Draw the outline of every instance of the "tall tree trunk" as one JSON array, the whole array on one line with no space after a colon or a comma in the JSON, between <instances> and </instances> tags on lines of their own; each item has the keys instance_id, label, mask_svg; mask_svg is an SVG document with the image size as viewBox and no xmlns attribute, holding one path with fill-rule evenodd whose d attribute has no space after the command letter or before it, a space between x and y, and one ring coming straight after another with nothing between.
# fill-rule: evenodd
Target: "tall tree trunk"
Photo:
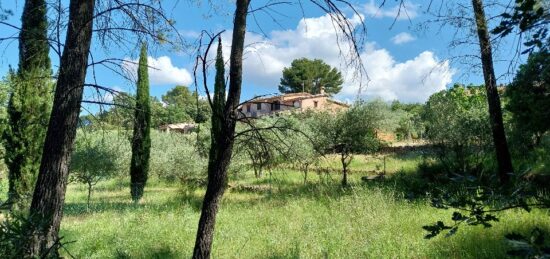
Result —
<instances>
[{"instance_id":1,"label":"tall tree trunk","mask_svg":"<svg viewBox=\"0 0 550 259\"><path fill-rule=\"evenodd\" d=\"M63 207L68 179L68 168L70 161L70 156L76 135L77 123L80 110L92 36L92 19L94 11L94 0L71 0L69 8L69 22L65 45L60 63L60 68L50 120L46 136L39 173L30 209L30 216L35 224L25 248L28 257L39 257L45 255L58 239L58 234L63 213Z\"/></svg>"},{"instance_id":2,"label":"tall tree trunk","mask_svg":"<svg viewBox=\"0 0 550 259\"><path fill-rule=\"evenodd\" d=\"M134 126L132 144L132 153L130 169L131 183L131 195L134 202L139 201L143 195L144 189L148 176L151 143L150 134L150 124L151 120L150 113L150 101L149 86L146 43L143 43L141 50L139 63L135 113L134 120Z\"/></svg>"},{"instance_id":3,"label":"tall tree trunk","mask_svg":"<svg viewBox=\"0 0 550 259\"><path fill-rule=\"evenodd\" d=\"M497 88L492 56L492 49L485 15L482 0L472 0L472 3L475 15L480 48L483 71L489 109L491 127L498 165L500 183L504 185L508 183L510 179L510 175L513 171L512 163L503 124L502 112L500 99Z\"/></svg>"},{"instance_id":4,"label":"tall tree trunk","mask_svg":"<svg viewBox=\"0 0 550 259\"><path fill-rule=\"evenodd\" d=\"M51 66L49 56L49 45L47 35L48 22L47 17L47 8L45 0L26 0L21 18L22 24L19 36L19 62L17 74L12 76L12 91L7 109L9 122L5 131L2 135L3 143L6 150L5 162L8 168L9 191L8 196L9 204L21 209L28 209L35 181L39 168L39 162L46 132L45 128L51 107L51 85L49 81L51 74Z\"/></svg>"},{"instance_id":5,"label":"tall tree trunk","mask_svg":"<svg viewBox=\"0 0 550 259\"><path fill-rule=\"evenodd\" d=\"M216 219L220 200L225 190L227 182L227 170L230 165L235 132L236 116L235 111L239 103L242 80L242 66L247 14L250 0L237 0L236 5L230 62L229 88L227 101L223 110L222 116L218 117L220 125L219 131L213 131L208 168L208 184L202 206L201 215L198 226L196 241L193 254L193 258L210 258Z\"/></svg>"}]
</instances>

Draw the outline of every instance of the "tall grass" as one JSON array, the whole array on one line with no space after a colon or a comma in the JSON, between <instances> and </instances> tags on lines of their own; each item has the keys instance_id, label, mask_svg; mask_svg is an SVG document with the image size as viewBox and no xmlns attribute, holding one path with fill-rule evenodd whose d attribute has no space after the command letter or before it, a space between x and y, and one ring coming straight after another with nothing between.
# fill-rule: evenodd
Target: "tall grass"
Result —
<instances>
[{"instance_id":1,"label":"tall grass","mask_svg":"<svg viewBox=\"0 0 550 259\"><path fill-rule=\"evenodd\" d=\"M352 187L347 189L340 188L338 175L333 176L334 180L312 177L309 183L304 185L300 174L296 172L273 172L272 176L256 179L250 174L234 177L230 188L224 197L217 223L213 249L213 258L500 258L505 256L507 246L503 238L504 234L512 231L527 232L537 225L550 232L550 219L548 211L535 210L530 213L515 210L500 214L502 220L492 228L470 227L460 229L457 235L449 238L439 237L426 241L421 226L440 220L448 219L451 212L431 208L426 200L408 201L389 184L362 184L358 176L354 176ZM66 241L76 241L67 245L68 252L78 258L189 258L193 247L203 190L183 192L179 185L151 181L140 204L132 204L125 181L113 180L99 184L93 196L91 209L87 211L85 206L86 192L84 186L70 184L61 233ZM262 186L266 188L245 189L238 186Z\"/></svg>"}]
</instances>

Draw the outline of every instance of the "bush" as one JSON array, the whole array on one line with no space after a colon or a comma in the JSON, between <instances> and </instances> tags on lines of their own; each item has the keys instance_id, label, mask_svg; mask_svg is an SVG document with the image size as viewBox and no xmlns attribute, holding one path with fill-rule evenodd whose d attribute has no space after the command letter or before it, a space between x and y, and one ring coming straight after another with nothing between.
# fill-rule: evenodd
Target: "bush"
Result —
<instances>
[{"instance_id":1,"label":"bush","mask_svg":"<svg viewBox=\"0 0 550 259\"><path fill-rule=\"evenodd\" d=\"M197 148L196 142L197 138L196 133L186 135L177 133L170 133L156 132L152 134L152 143L150 168L150 172L158 176L158 178L167 181L172 181L177 180L181 182L187 182L199 179L206 179L206 174L207 158L201 155Z\"/></svg>"},{"instance_id":2,"label":"bush","mask_svg":"<svg viewBox=\"0 0 550 259\"><path fill-rule=\"evenodd\" d=\"M484 91L481 87L465 87L457 85L451 89L445 90L432 95L427 102L423 116L427 125L426 132L426 137L434 144L439 168L449 176L453 178L456 174L483 177L485 172L494 168L492 164L494 159L486 98Z\"/></svg>"},{"instance_id":3,"label":"bush","mask_svg":"<svg viewBox=\"0 0 550 259\"><path fill-rule=\"evenodd\" d=\"M199 178L206 179L206 158L200 155L196 146L197 137L196 133L189 134L169 133L154 131L151 132L152 142L150 166L150 175L162 180L171 182L176 181L185 181L189 179ZM122 178L127 178L129 169L131 152L129 132L117 130L100 130L86 131L82 130L78 132L77 140L77 144L87 139L93 143L104 143L93 149L100 149L93 152L114 154L111 159L114 164L114 171L112 175ZM83 163L96 163L91 159L84 156L82 158ZM81 152L92 152L88 149Z\"/></svg>"}]
</instances>

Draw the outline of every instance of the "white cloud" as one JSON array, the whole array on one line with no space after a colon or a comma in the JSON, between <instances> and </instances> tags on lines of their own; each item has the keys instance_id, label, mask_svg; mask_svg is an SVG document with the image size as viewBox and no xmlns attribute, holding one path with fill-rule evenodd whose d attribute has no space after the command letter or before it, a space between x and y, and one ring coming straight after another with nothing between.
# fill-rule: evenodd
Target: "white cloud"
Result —
<instances>
[{"instance_id":1,"label":"white cloud","mask_svg":"<svg viewBox=\"0 0 550 259\"><path fill-rule=\"evenodd\" d=\"M178 33L179 33L181 37L189 39L196 39L200 37L200 32L193 30L179 30Z\"/></svg>"},{"instance_id":2,"label":"white cloud","mask_svg":"<svg viewBox=\"0 0 550 259\"><path fill-rule=\"evenodd\" d=\"M173 65L171 59L167 56L163 56L156 58L149 56L148 59L148 63L149 69L148 69L150 84L153 85L190 85L193 81L191 73L186 69L177 67ZM123 65L125 69L132 77L136 78L137 70L138 65L137 64L138 60L125 59L129 62L125 62Z\"/></svg>"},{"instance_id":3,"label":"white cloud","mask_svg":"<svg viewBox=\"0 0 550 259\"><path fill-rule=\"evenodd\" d=\"M423 102L427 100L430 95L441 90L445 89L448 84L452 82L452 77L455 71L450 68L448 61L439 61L432 52L427 51L423 52L413 59L400 63L395 61L388 51L383 49L380 49L365 53L362 56L371 81L366 84L366 88L361 91L362 98L372 98L379 97L385 100L394 100L396 99L407 102ZM351 84L344 88L339 95L344 97L357 95L360 90L358 84Z\"/></svg>"},{"instance_id":4,"label":"white cloud","mask_svg":"<svg viewBox=\"0 0 550 259\"><path fill-rule=\"evenodd\" d=\"M399 45L414 41L416 38L410 34L406 32L402 32L394 36L391 40L394 44Z\"/></svg>"},{"instance_id":5,"label":"white cloud","mask_svg":"<svg viewBox=\"0 0 550 259\"><path fill-rule=\"evenodd\" d=\"M294 59L304 57L312 59L317 58L324 60L328 64L341 70L345 79L343 90L337 97L342 100L354 100L359 91L360 85L363 85L362 98L380 97L386 100L398 99L402 101L413 102L419 102L424 101L433 93L443 89L451 82L454 72L446 61L440 62L432 52L427 51L420 54L413 59L402 62L396 61L387 50L376 48L374 43L369 43L361 55L368 74L371 80L359 82L353 78L354 70L342 65L339 48L336 43L337 39L330 18L326 15L321 17L302 19L294 30L271 31L269 39L249 32L246 37L247 48L244 63L243 76L245 81L255 87L265 87L275 94L284 67L288 67ZM224 36L225 46L224 52L228 58L231 32L227 32Z\"/></svg>"},{"instance_id":6,"label":"white cloud","mask_svg":"<svg viewBox=\"0 0 550 259\"><path fill-rule=\"evenodd\" d=\"M386 1L385 5L381 7L381 0L377 3L373 0L371 0L363 6L362 11L367 15L374 18L390 18L394 19L396 18L399 20L413 19L418 16L418 5L412 3L406 0L402 6L398 4L391 7L387 7L387 4L391 1Z\"/></svg>"}]
</instances>

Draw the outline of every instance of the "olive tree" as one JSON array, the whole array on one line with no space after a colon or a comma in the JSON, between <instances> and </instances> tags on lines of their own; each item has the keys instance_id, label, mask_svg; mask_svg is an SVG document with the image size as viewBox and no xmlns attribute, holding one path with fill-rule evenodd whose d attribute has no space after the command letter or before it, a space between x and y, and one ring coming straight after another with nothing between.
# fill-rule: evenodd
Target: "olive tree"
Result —
<instances>
[{"instance_id":1,"label":"olive tree","mask_svg":"<svg viewBox=\"0 0 550 259\"><path fill-rule=\"evenodd\" d=\"M314 136L316 148L325 154L339 154L343 173L342 184L344 187L348 185L348 168L352 160L354 154L363 154L375 151L379 148L379 142L376 137L375 129L381 118L379 115L367 106L358 103L345 112L333 114L327 112L316 114L311 124L312 129L317 133Z\"/></svg>"},{"instance_id":2,"label":"olive tree","mask_svg":"<svg viewBox=\"0 0 550 259\"><path fill-rule=\"evenodd\" d=\"M266 117L247 122L243 125L237 128L237 132L236 153L244 154L248 158L252 168L257 178L261 177L264 169L270 170L279 165L286 163L295 158L296 147L294 141L297 135L303 134L296 126L296 120L288 116L280 116L275 118Z\"/></svg>"},{"instance_id":3,"label":"olive tree","mask_svg":"<svg viewBox=\"0 0 550 259\"><path fill-rule=\"evenodd\" d=\"M116 152L112 148L111 144L98 136L93 136L95 137L77 139L72 156L72 160L70 166L70 181L77 182L87 185L88 190L87 201L87 207L89 208L92 191L93 187L100 181L109 178L115 174L117 170L117 165L114 158L117 156Z\"/></svg>"},{"instance_id":4,"label":"olive tree","mask_svg":"<svg viewBox=\"0 0 550 259\"><path fill-rule=\"evenodd\" d=\"M453 88L441 91L432 95L427 102L423 116L426 124L426 136L437 148L437 158L442 164L447 174L452 174L456 173L464 175L477 174L481 173L483 169L483 163L492 157L491 132L488 118L486 96L482 87L464 87L456 84Z\"/></svg>"}]
</instances>

